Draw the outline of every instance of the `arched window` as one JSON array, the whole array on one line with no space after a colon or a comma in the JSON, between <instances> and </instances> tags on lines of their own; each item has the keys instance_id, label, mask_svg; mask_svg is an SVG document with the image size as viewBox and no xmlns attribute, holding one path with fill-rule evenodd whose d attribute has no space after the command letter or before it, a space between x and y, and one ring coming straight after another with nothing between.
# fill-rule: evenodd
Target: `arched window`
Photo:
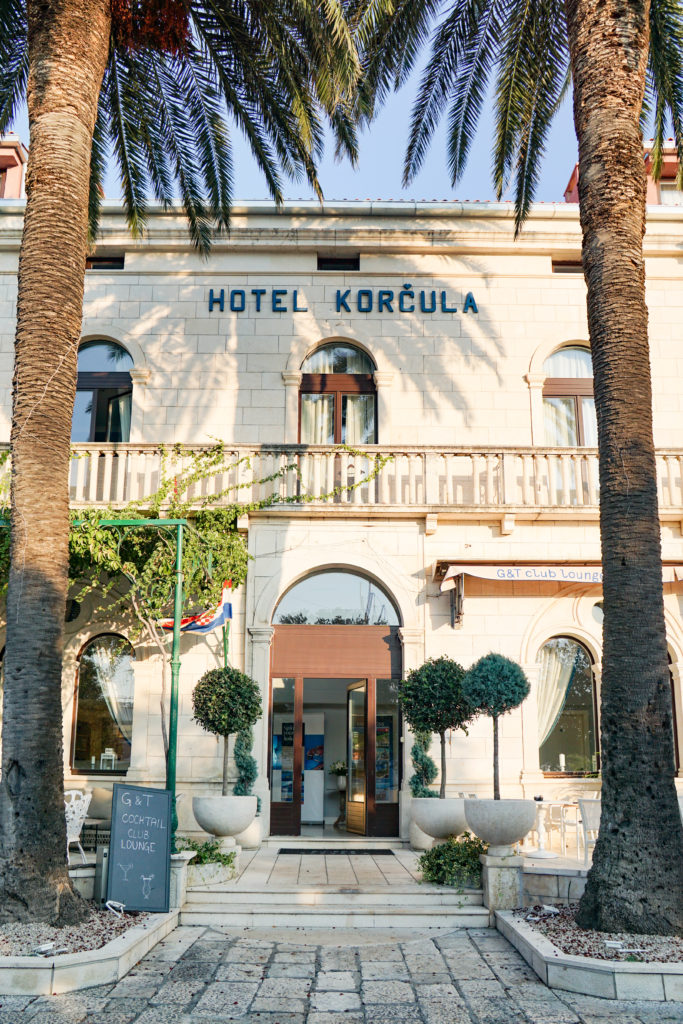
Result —
<instances>
[{"instance_id":1,"label":"arched window","mask_svg":"<svg viewBox=\"0 0 683 1024\"><path fill-rule=\"evenodd\" d=\"M349 571L339 570L330 570L312 574L293 586L281 599L274 614L273 623L280 625L379 625L396 626L401 625L398 612L390 598L379 586L363 576Z\"/></svg>"},{"instance_id":2,"label":"arched window","mask_svg":"<svg viewBox=\"0 0 683 1024\"><path fill-rule=\"evenodd\" d=\"M552 638L539 651L537 661L541 667L538 691L538 726L540 767L544 772L588 773L598 771L599 756L596 700L591 658L585 647L574 639L560 636Z\"/></svg>"},{"instance_id":3,"label":"arched window","mask_svg":"<svg viewBox=\"0 0 683 1024\"><path fill-rule=\"evenodd\" d=\"M131 356L123 347L111 341L100 340L86 342L79 348L77 390L73 414L71 440L75 442L125 442L129 441L132 395L132 382L130 371L134 365Z\"/></svg>"},{"instance_id":4,"label":"arched window","mask_svg":"<svg viewBox=\"0 0 683 1024\"><path fill-rule=\"evenodd\" d=\"M303 362L300 392L300 442L306 444L371 444L376 442L376 390L373 377L374 367L366 353L349 344L336 342L322 346Z\"/></svg>"},{"instance_id":5,"label":"arched window","mask_svg":"<svg viewBox=\"0 0 683 1024\"><path fill-rule=\"evenodd\" d=\"M593 391L592 363L590 349L579 346L568 346L555 352L545 361L543 369L546 375L543 391L545 438L547 444L555 446L597 446L597 429Z\"/></svg>"},{"instance_id":6,"label":"arched window","mask_svg":"<svg viewBox=\"0 0 683 1024\"><path fill-rule=\"evenodd\" d=\"M128 640L119 635L109 634L96 637L87 642L79 655L75 704L72 761L72 770L91 773L110 772L120 773L126 771L130 764L133 719L134 669L135 652Z\"/></svg>"}]
</instances>

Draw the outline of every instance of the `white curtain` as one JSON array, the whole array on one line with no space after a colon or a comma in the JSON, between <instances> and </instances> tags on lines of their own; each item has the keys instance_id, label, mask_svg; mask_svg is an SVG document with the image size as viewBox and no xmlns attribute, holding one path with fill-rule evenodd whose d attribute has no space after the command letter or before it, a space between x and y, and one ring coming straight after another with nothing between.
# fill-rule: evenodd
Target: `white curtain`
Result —
<instances>
[{"instance_id":1,"label":"white curtain","mask_svg":"<svg viewBox=\"0 0 683 1024\"><path fill-rule=\"evenodd\" d=\"M584 397L581 399L582 405L582 417L584 433L584 444L589 447L597 447L598 442L597 435L597 424L594 398L590 397Z\"/></svg>"},{"instance_id":2,"label":"white curtain","mask_svg":"<svg viewBox=\"0 0 683 1024\"><path fill-rule=\"evenodd\" d=\"M352 346L334 343L320 348L305 360L301 368L303 373L326 374L338 373L353 374L368 374L373 372L374 368L368 356L360 350Z\"/></svg>"},{"instance_id":3,"label":"white curtain","mask_svg":"<svg viewBox=\"0 0 683 1024\"><path fill-rule=\"evenodd\" d=\"M342 442L350 445L363 444L373 444L375 440L374 411L374 395L357 395L355 396L343 396L343 425Z\"/></svg>"},{"instance_id":4,"label":"white curtain","mask_svg":"<svg viewBox=\"0 0 683 1024\"><path fill-rule=\"evenodd\" d=\"M301 398L301 443L306 444L334 444L334 396L322 394L303 394Z\"/></svg>"},{"instance_id":5,"label":"white curtain","mask_svg":"<svg viewBox=\"0 0 683 1024\"><path fill-rule=\"evenodd\" d=\"M546 444L553 446L578 446L578 435L575 411L575 401L573 397L543 397L545 436Z\"/></svg>"},{"instance_id":6,"label":"white curtain","mask_svg":"<svg viewBox=\"0 0 683 1024\"><path fill-rule=\"evenodd\" d=\"M541 664L541 668L537 698L539 747L544 743L552 731L564 706L572 682L580 648L569 641L549 641L539 652L537 659Z\"/></svg>"},{"instance_id":7,"label":"white curtain","mask_svg":"<svg viewBox=\"0 0 683 1024\"><path fill-rule=\"evenodd\" d=\"M96 678L110 714L125 739L130 743L132 737L134 682L134 674L128 645L120 640L106 643L97 640L84 652L82 660L88 661Z\"/></svg>"},{"instance_id":8,"label":"white curtain","mask_svg":"<svg viewBox=\"0 0 683 1024\"><path fill-rule=\"evenodd\" d=\"M591 353L589 349L577 346L570 346L561 349L552 354L544 363L543 370L547 377L558 378L589 378L593 377Z\"/></svg>"}]
</instances>

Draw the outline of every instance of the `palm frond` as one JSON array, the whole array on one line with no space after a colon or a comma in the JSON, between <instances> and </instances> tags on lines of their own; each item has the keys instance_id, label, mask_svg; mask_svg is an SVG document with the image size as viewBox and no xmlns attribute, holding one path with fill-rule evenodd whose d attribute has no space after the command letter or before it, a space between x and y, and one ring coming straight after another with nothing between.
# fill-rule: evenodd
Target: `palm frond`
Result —
<instances>
[{"instance_id":1,"label":"palm frond","mask_svg":"<svg viewBox=\"0 0 683 1024\"><path fill-rule=\"evenodd\" d=\"M96 241L99 231L100 212L103 192L103 184L106 168L107 140L106 114L102 101L100 101L93 136L91 154L89 190L88 217L88 244L92 245Z\"/></svg>"},{"instance_id":2,"label":"palm frond","mask_svg":"<svg viewBox=\"0 0 683 1024\"><path fill-rule=\"evenodd\" d=\"M534 196L538 181L541 160L550 124L567 86L568 74L567 36L562 5L558 0L519 0L505 25L498 69L495 103L494 185L499 199L514 178L516 233L520 230Z\"/></svg>"},{"instance_id":3,"label":"palm frond","mask_svg":"<svg viewBox=\"0 0 683 1024\"><path fill-rule=\"evenodd\" d=\"M652 153L652 173L655 180L660 178L667 117L671 119L678 160L677 187L683 189L683 14L678 0L652 0L650 8L650 29L651 33L648 72L648 97L654 110L654 137Z\"/></svg>"},{"instance_id":4,"label":"palm frond","mask_svg":"<svg viewBox=\"0 0 683 1024\"><path fill-rule=\"evenodd\" d=\"M1 0L0 5L0 135L12 124L18 105L25 99L28 74L28 35L25 3L20 0Z\"/></svg>"},{"instance_id":5,"label":"palm frond","mask_svg":"<svg viewBox=\"0 0 683 1024\"><path fill-rule=\"evenodd\" d=\"M404 170L404 184L408 183L415 175L422 164L435 129L450 100L448 142L448 157L451 179L454 184L464 169L470 144L474 135L495 53L496 40L499 30L499 3L495 0L459 0L434 35L431 53L414 104Z\"/></svg>"}]
</instances>

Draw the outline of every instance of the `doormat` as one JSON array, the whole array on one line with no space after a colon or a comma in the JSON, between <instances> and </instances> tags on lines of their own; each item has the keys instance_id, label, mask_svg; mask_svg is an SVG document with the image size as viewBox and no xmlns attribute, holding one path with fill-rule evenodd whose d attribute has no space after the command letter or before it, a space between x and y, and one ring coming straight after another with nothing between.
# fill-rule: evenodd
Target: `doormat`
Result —
<instances>
[{"instance_id":1,"label":"doormat","mask_svg":"<svg viewBox=\"0 0 683 1024\"><path fill-rule=\"evenodd\" d=\"M278 856L287 855L318 855L323 856L346 855L392 856L395 852L391 849L351 848L323 849L319 848L314 849L301 847L302 848L280 848L278 851Z\"/></svg>"}]
</instances>

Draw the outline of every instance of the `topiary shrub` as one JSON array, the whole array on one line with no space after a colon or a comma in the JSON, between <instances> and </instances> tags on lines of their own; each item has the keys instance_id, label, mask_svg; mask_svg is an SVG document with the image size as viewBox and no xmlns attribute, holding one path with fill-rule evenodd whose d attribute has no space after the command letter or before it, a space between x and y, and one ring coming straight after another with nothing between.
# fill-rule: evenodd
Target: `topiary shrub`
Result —
<instances>
[{"instance_id":1,"label":"topiary shrub","mask_svg":"<svg viewBox=\"0 0 683 1024\"><path fill-rule=\"evenodd\" d=\"M464 670L458 663L445 656L437 659L430 659L419 668L408 673L407 677L399 685L399 697L404 717L414 732L438 733L441 741L441 783L439 797L445 798L446 778L445 732L456 727L467 733L466 724L473 716L474 712L465 698L462 689Z\"/></svg>"},{"instance_id":2,"label":"topiary shrub","mask_svg":"<svg viewBox=\"0 0 683 1024\"><path fill-rule=\"evenodd\" d=\"M426 731L415 732L414 743L411 749L411 759L415 772L409 780L409 786L412 796L417 798L426 797L438 798L438 794L428 787L437 778L438 768L428 752L431 744L431 733Z\"/></svg>"},{"instance_id":3,"label":"topiary shrub","mask_svg":"<svg viewBox=\"0 0 683 1024\"><path fill-rule=\"evenodd\" d=\"M258 763L251 753L253 746L253 731L251 727L241 731L237 734L234 746L234 760L239 774L233 788L234 795L251 795L254 783L258 775ZM258 809L260 811L260 799L257 799Z\"/></svg>"},{"instance_id":4,"label":"topiary shrub","mask_svg":"<svg viewBox=\"0 0 683 1024\"><path fill-rule=\"evenodd\" d=\"M467 672L463 681L463 689L467 699L476 710L476 714L485 714L493 719L493 765L494 799L500 800L499 768L498 718L519 706L529 693L530 685L521 667L515 662L499 654L490 653L477 661Z\"/></svg>"},{"instance_id":5,"label":"topiary shrub","mask_svg":"<svg viewBox=\"0 0 683 1024\"><path fill-rule=\"evenodd\" d=\"M195 721L207 731L224 737L224 749L222 795L228 795L228 765L229 735L249 730L262 717L262 707L259 686L253 679L231 667L208 670L200 679L193 690L192 702Z\"/></svg>"},{"instance_id":6,"label":"topiary shrub","mask_svg":"<svg viewBox=\"0 0 683 1024\"><path fill-rule=\"evenodd\" d=\"M444 842L438 844L419 858L419 866L423 877L423 881L462 888L481 888L481 865L478 857L488 851L488 845L478 838L465 831L460 839L451 836Z\"/></svg>"}]
</instances>

